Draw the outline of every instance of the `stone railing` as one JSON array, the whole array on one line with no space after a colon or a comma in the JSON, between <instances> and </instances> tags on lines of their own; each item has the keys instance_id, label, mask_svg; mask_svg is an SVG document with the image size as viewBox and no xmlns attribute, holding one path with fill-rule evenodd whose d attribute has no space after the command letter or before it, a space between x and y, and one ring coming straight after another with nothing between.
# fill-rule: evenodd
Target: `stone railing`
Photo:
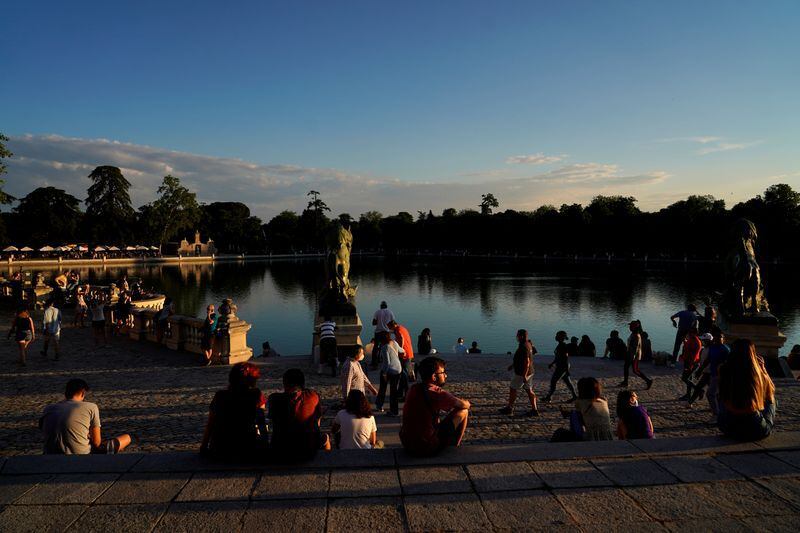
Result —
<instances>
[{"instance_id":1,"label":"stone railing","mask_svg":"<svg viewBox=\"0 0 800 533\"><path fill-rule=\"evenodd\" d=\"M252 328L250 324L232 314L228 316L227 327L221 328L213 343L214 359L224 364L232 364L249 360L253 354L253 350L247 346L247 332ZM172 350L189 352L199 354L203 353L201 344L204 319L178 315L172 315L167 320L167 326L160 343ZM131 340L158 343L157 318L158 310L154 308L140 308L138 306L131 311L133 325L124 329ZM113 316L112 312L107 312L107 327L113 327Z\"/></svg>"}]
</instances>

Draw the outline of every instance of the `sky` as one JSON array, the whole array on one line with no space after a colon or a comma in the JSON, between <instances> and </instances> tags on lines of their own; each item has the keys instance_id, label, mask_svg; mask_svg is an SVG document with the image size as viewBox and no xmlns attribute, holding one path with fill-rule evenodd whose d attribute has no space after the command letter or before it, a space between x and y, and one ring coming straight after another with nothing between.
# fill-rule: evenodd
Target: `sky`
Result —
<instances>
[{"instance_id":1,"label":"sky","mask_svg":"<svg viewBox=\"0 0 800 533\"><path fill-rule=\"evenodd\" d=\"M130 182L134 206L152 201L163 175L175 174L203 201L242 201L265 220L284 210L303 210L308 190L318 190L334 214L380 210L383 214L478 207L482 193L494 193L503 209L532 210L543 204L586 203L599 194L633 195L644 210L656 210L691 194L711 194L731 206L778 182L800 187L800 2L790 1L484 1L355 1L207 2L203 1L49 2L32 0L5 4L0 21L0 132L10 137L5 190L20 197L39 186L53 185L84 199L90 171L98 165L118 165Z\"/></svg>"}]
</instances>

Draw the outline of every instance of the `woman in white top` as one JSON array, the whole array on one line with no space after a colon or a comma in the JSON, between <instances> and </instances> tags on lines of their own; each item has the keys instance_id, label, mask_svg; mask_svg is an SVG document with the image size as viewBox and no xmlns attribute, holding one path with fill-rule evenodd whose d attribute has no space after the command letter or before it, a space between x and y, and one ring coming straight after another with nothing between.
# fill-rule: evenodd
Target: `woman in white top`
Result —
<instances>
[{"instance_id":1,"label":"woman in white top","mask_svg":"<svg viewBox=\"0 0 800 533\"><path fill-rule=\"evenodd\" d=\"M332 424L331 430L340 449L364 449L381 448L382 444L377 439L377 428L375 419L371 412L370 405L362 391L353 389L350 392L345 403L345 408L337 413Z\"/></svg>"},{"instance_id":2,"label":"woman in white top","mask_svg":"<svg viewBox=\"0 0 800 533\"><path fill-rule=\"evenodd\" d=\"M368 377L365 373L360 362L365 358L364 348L358 345L355 352L352 357L347 359L342 367L340 379L342 394L342 401L346 403L349 393L353 390L360 390L363 394L369 392L373 395L377 395L378 391L371 383Z\"/></svg>"}]
</instances>

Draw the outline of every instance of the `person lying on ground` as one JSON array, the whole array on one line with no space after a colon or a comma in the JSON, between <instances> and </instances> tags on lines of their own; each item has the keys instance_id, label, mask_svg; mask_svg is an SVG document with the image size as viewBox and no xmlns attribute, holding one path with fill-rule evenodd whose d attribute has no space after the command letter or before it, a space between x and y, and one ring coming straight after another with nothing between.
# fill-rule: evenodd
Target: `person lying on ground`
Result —
<instances>
[{"instance_id":1,"label":"person lying on ground","mask_svg":"<svg viewBox=\"0 0 800 533\"><path fill-rule=\"evenodd\" d=\"M83 379L72 379L67 382L65 390L65 400L46 406L39 421L39 426L44 436L43 454L116 454L128 447L131 442L131 435L123 434L107 440L102 439L99 409L95 403L84 401L90 387Z\"/></svg>"}]
</instances>

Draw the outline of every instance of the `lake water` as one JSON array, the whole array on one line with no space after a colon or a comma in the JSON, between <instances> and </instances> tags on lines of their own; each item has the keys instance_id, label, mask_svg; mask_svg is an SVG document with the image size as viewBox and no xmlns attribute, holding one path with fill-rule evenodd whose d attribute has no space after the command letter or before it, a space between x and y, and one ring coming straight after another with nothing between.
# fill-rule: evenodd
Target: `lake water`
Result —
<instances>
[{"instance_id":1,"label":"lake water","mask_svg":"<svg viewBox=\"0 0 800 533\"><path fill-rule=\"evenodd\" d=\"M656 350L671 351L675 332L668 317L693 300L699 307L706 298L715 298L721 283L720 269L713 265L686 265L554 264L518 260L385 258L354 258L350 277L358 286L356 306L365 325L362 340L368 343L372 333L371 319L381 300L386 300L400 322L410 330L414 339L425 326L431 328L435 348L449 352L460 335L469 343L476 339L485 353L504 353L515 349L515 330L525 327L542 355L552 353L555 332L563 328L571 336L589 335L601 352L610 329L618 329L625 335L627 322L640 318ZM254 325L247 340L257 352L265 339L282 355L309 354L318 287L322 284L323 264L318 260L276 260L268 262L247 262L198 265L147 266L82 269L82 278L106 283L126 274L143 278L147 284L173 297L179 314L201 316L207 303L219 304L223 297L232 297L238 306L238 315ZM792 344L800 343L800 285L796 283L792 265L764 267L771 307L788 339L782 354L787 354Z\"/></svg>"}]
</instances>

